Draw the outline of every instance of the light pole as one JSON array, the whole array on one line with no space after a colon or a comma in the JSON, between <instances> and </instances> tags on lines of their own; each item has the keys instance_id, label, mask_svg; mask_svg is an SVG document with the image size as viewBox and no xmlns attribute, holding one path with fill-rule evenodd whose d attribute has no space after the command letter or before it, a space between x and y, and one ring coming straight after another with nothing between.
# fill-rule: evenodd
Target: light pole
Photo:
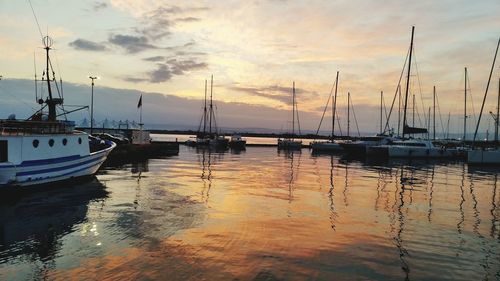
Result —
<instances>
[{"instance_id":1,"label":"light pole","mask_svg":"<svg viewBox=\"0 0 500 281\"><path fill-rule=\"evenodd\" d=\"M89 76L92 82L91 87L91 109L90 126L90 132L91 136L93 132L93 94L94 84L94 80L95 80L99 78L96 76Z\"/></svg>"}]
</instances>

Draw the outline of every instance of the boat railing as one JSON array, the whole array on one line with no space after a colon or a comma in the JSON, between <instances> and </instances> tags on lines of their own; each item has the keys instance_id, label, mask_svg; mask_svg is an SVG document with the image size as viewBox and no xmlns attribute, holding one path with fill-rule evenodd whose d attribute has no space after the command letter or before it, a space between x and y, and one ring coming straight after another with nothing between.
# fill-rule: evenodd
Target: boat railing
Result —
<instances>
[{"instance_id":1,"label":"boat railing","mask_svg":"<svg viewBox=\"0 0 500 281\"><path fill-rule=\"evenodd\" d=\"M58 121L52 122L48 121L16 120L0 120L0 129L1 135L19 135L42 134L66 133L68 134L73 132L76 124L72 121Z\"/></svg>"}]
</instances>

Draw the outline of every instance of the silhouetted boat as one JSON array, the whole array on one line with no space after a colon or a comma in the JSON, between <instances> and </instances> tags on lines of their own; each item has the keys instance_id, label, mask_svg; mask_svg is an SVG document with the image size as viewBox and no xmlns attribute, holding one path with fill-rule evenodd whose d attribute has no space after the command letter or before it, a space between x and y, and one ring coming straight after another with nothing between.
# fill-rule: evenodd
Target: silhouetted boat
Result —
<instances>
[{"instance_id":1,"label":"silhouetted boat","mask_svg":"<svg viewBox=\"0 0 500 281\"><path fill-rule=\"evenodd\" d=\"M339 152L343 150L342 146L334 139L335 133L335 126L336 108L337 92L338 84L339 72L337 71L335 86L335 91L334 98L332 101L332 124L331 139L327 141L315 141L311 143L311 147L314 153L315 152ZM327 101L327 105L328 107L328 103ZM319 132L319 127L318 130Z\"/></svg>"},{"instance_id":2,"label":"silhouetted boat","mask_svg":"<svg viewBox=\"0 0 500 281\"><path fill-rule=\"evenodd\" d=\"M229 147L233 149L245 149L246 147L246 140L242 139L241 135L235 134L233 134L230 139L229 142Z\"/></svg>"}]
</instances>

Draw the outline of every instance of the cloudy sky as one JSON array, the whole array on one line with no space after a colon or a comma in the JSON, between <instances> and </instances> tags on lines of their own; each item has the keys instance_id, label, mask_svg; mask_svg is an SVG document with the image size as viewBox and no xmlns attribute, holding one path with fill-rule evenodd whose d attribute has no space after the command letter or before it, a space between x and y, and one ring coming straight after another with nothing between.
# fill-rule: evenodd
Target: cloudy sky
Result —
<instances>
[{"instance_id":1,"label":"cloudy sky","mask_svg":"<svg viewBox=\"0 0 500 281\"><path fill-rule=\"evenodd\" d=\"M222 125L234 127L263 127L279 129L289 126L292 80L296 83L299 108L303 115L302 126L312 130L316 128L336 75L340 71L338 104L342 122L345 118L347 91L351 94L361 131L374 132L378 127L380 91L384 91L388 107L392 100L409 46L411 26L415 26L415 50L416 64L412 65L411 93L415 94L421 118L432 104L432 86L436 86L443 120L450 113L452 127L460 128L463 107L464 67L468 66L471 100L479 111L500 30L500 0L468 1L432 1L363 1L359 0L319 1L270 0L266 1L185 1L129 0L90 1L30 0L40 25L39 30L28 1L0 0L0 71L3 81L33 79L33 58L35 53L39 77L43 66L43 52L40 33L49 34L54 40L53 65L65 82L75 87L90 86L89 73L101 77L96 83L96 92L106 104L113 104L117 94L121 89L130 100L130 119L137 118L135 94L144 93L145 111L148 105L148 96L164 95L180 103L149 106L156 109L145 116L145 123L161 123L162 113L185 111L177 117L169 113L167 123L197 123L205 81L214 75L214 92ZM493 76L486 112L494 109L500 71L498 62ZM119 119L123 117L123 108L107 106L105 110L97 110L97 118ZM71 100L71 93L65 92L66 101ZM485 125L492 119L487 115ZM27 108L20 101L17 106ZM16 111L15 103L10 111Z\"/></svg>"}]
</instances>

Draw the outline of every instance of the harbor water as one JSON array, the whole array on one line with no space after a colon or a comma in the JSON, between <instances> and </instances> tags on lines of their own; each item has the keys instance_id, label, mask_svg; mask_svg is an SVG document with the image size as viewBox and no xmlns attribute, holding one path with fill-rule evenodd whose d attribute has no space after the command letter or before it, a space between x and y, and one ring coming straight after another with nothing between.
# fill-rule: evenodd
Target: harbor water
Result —
<instances>
[{"instance_id":1,"label":"harbor water","mask_svg":"<svg viewBox=\"0 0 500 281\"><path fill-rule=\"evenodd\" d=\"M395 161L383 162L344 159L337 155L313 155L307 148L297 152L281 152L272 147L249 147L244 151L217 152L181 146L178 156L102 168L95 177L89 181L60 188L20 195L0 202L0 280L100 280L104 279L119 280L500 280L500 188L497 183L499 174L498 169L473 169L462 162Z\"/></svg>"}]
</instances>

